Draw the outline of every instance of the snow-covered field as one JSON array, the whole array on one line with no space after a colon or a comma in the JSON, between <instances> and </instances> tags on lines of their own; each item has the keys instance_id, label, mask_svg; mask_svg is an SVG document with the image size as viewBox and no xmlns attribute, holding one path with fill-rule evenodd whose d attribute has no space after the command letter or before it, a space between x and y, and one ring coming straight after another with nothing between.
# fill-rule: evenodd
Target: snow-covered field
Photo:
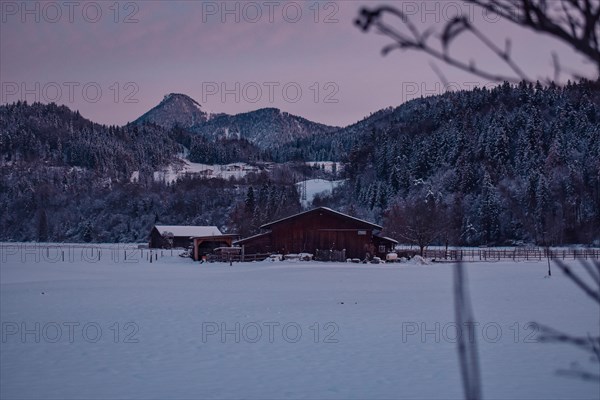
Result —
<instances>
[{"instance_id":1,"label":"snow-covered field","mask_svg":"<svg viewBox=\"0 0 600 400\"><path fill-rule=\"evenodd\" d=\"M452 264L417 265L405 264L373 265L307 262L264 262L240 264L199 264L166 252L151 264L146 250L112 246L104 248L98 261L98 253L79 247L50 248L0 246L0 310L2 326L0 361L0 397L8 399L153 398L321 398L462 399L455 344L456 328L453 324ZM546 278L547 263L468 263L469 284L478 325L474 331L480 350L484 398L493 399L600 399L599 384L556 375L558 369L581 368L598 374L598 364L591 363L586 354L569 345L537 343L533 320L576 335L599 335L599 309L555 268L552 278Z\"/></svg>"}]
</instances>

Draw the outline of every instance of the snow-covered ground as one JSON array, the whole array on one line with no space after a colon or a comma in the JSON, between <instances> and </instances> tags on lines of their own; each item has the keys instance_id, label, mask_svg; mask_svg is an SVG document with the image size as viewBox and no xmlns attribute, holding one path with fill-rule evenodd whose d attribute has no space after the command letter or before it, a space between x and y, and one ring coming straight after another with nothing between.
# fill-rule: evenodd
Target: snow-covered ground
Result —
<instances>
[{"instance_id":1,"label":"snow-covered ground","mask_svg":"<svg viewBox=\"0 0 600 400\"><path fill-rule=\"evenodd\" d=\"M256 173L261 172L261 167L241 162L226 164L209 164L195 163L187 160L188 153L187 149L179 155L181 163L176 165L171 165L153 173L153 179L158 182L171 183L188 174L193 174L197 176L208 178L216 178L227 179L231 178L240 179L244 177L249 173ZM306 162L307 165L318 167L327 172L334 172L334 164L336 172L341 172L343 168L343 163L339 162L323 161ZM315 179L308 182L314 181L315 189L316 190L313 194L329 191L342 181L329 181L321 179ZM130 178L131 183L139 180L139 171L134 171ZM272 163L271 167L266 167L267 172L274 165L279 165L276 163ZM331 182L324 186L325 182ZM263 165L262 170L266 169Z\"/></svg>"},{"instance_id":2,"label":"snow-covered ground","mask_svg":"<svg viewBox=\"0 0 600 400\"><path fill-rule=\"evenodd\" d=\"M290 261L235 264L199 264L164 251L150 264L147 251L124 246L104 246L100 251L79 246L45 247L6 245L0 249L0 311L2 326L0 361L0 398L62 398L142 398L146 399L191 398L332 398L459 399L462 395L454 337L451 264L393 264L373 265ZM598 374L598 364L591 363L586 354L571 346L536 342L537 331L528 322L536 321L576 335L599 335L599 308L556 269L551 278L545 278L547 266L545 262L468 263L469 285L478 325L474 331L480 350L484 397L488 399L599 399L599 384L556 375L558 369L581 368ZM580 272L578 263L569 262Z\"/></svg>"},{"instance_id":3,"label":"snow-covered ground","mask_svg":"<svg viewBox=\"0 0 600 400\"><path fill-rule=\"evenodd\" d=\"M327 161L306 161L305 164L314 167L322 168L324 171L329 172L334 172L334 170L338 173L342 171L343 169L343 163L341 162Z\"/></svg>"},{"instance_id":4,"label":"snow-covered ground","mask_svg":"<svg viewBox=\"0 0 600 400\"><path fill-rule=\"evenodd\" d=\"M311 205L316 195L326 195L331 194L334 188L342 184L345 181L343 180L332 181L323 179L312 179L304 181L296 183L299 192L301 196L301 202L302 206L306 208ZM304 186L306 189L306 195L303 194Z\"/></svg>"},{"instance_id":5,"label":"snow-covered ground","mask_svg":"<svg viewBox=\"0 0 600 400\"><path fill-rule=\"evenodd\" d=\"M256 173L261 170L257 167L242 162L227 164L216 164L212 165L208 164L195 163L182 159L182 167L170 166L158 171L155 171L153 175L154 181L167 183L171 183L188 174L192 174L207 178L217 178L228 179L232 177L236 179L244 178L248 173ZM129 179L133 182L139 180L139 171L134 171Z\"/></svg>"}]
</instances>

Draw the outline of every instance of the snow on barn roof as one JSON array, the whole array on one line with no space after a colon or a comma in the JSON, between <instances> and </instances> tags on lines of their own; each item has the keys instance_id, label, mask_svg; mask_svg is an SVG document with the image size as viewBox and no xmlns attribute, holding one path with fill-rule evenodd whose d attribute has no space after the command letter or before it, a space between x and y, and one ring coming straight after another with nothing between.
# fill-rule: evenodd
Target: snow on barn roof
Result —
<instances>
[{"instance_id":1,"label":"snow on barn roof","mask_svg":"<svg viewBox=\"0 0 600 400\"><path fill-rule=\"evenodd\" d=\"M382 230L382 227L376 224L357 218L351 216L334 210L327 207L319 207L290 216L265 224L260 227L261 229L265 229L270 227L283 221L298 217L306 214L315 212L319 211L323 211L327 212L349 219L353 220L356 222L370 226L373 229Z\"/></svg>"},{"instance_id":2,"label":"snow on barn roof","mask_svg":"<svg viewBox=\"0 0 600 400\"><path fill-rule=\"evenodd\" d=\"M219 229L215 226L193 226L171 225L155 225L155 228L162 234L165 232L169 232L173 234L173 236L180 237L191 237L214 236L221 236L222 234Z\"/></svg>"},{"instance_id":3,"label":"snow on barn roof","mask_svg":"<svg viewBox=\"0 0 600 400\"><path fill-rule=\"evenodd\" d=\"M377 234L373 236L375 236L381 239L382 239L386 240L395 244L399 244L400 243L396 240L392 238L385 236L377 235Z\"/></svg>"},{"instance_id":4,"label":"snow on barn roof","mask_svg":"<svg viewBox=\"0 0 600 400\"><path fill-rule=\"evenodd\" d=\"M273 232L269 231L268 232L260 233L249 237L234 241L233 244L243 244L251 240L261 237L270 235Z\"/></svg>"}]
</instances>

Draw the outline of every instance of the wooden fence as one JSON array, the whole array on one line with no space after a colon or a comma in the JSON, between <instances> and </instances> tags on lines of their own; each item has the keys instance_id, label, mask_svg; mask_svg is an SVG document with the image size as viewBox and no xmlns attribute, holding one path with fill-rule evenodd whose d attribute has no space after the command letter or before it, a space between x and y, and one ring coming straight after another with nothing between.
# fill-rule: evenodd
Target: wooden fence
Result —
<instances>
[{"instance_id":1,"label":"wooden fence","mask_svg":"<svg viewBox=\"0 0 600 400\"><path fill-rule=\"evenodd\" d=\"M245 262L260 261L264 260L269 257L272 253L265 253L263 254L247 254L243 255L239 254L222 254L218 255L212 254L207 255L206 262Z\"/></svg>"},{"instance_id":2,"label":"wooden fence","mask_svg":"<svg viewBox=\"0 0 600 400\"><path fill-rule=\"evenodd\" d=\"M503 260L522 261L530 261L540 260L548 258L555 259L600 259L600 249L587 249L585 248L575 249L519 248L507 249L496 249L492 248L478 249L448 249L448 250L436 248L437 249L425 249L423 256L431 259L452 261L456 260L471 261L499 261ZM400 248L396 251L402 255L402 253L410 255L420 254L419 250L414 248Z\"/></svg>"},{"instance_id":3,"label":"wooden fence","mask_svg":"<svg viewBox=\"0 0 600 400\"><path fill-rule=\"evenodd\" d=\"M329 261L342 262L346 261L346 254L345 249L340 251L338 250L321 250L317 249L315 255L314 259L317 261Z\"/></svg>"}]
</instances>

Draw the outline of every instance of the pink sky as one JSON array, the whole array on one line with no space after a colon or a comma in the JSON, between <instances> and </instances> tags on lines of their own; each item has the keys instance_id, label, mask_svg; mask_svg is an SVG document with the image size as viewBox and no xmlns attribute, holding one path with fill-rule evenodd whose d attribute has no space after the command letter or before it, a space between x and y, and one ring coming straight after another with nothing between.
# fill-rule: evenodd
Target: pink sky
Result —
<instances>
[{"instance_id":1,"label":"pink sky","mask_svg":"<svg viewBox=\"0 0 600 400\"><path fill-rule=\"evenodd\" d=\"M430 58L416 52L396 52L382 58L380 51L390 40L374 33L364 34L352 24L361 7L382 4L368 1L320 2L314 1L196 2L192 1L78 2L71 6L64 2L15 2L2 0L0 32L0 61L1 103L10 103L18 100L56 102L78 110L86 117L101 123L120 125L133 120L157 104L165 94L173 92L185 93L200 102L205 110L212 112L238 113L265 107L276 107L318 122L341 126L352 123L381 108L398 105L415 97L442 92L446 89L429 65ZM558 52L563 65L592 77L593 69L563 44L513 26L483 19L479 10L471 10L461 1L395 1L394 5L412 13L422 26L440 26L458 10L472 15L474 22L501 45L506 37L512 37L514 56L534 79L552 76L551 52ZM465 38L456 43L455 52L497 71L506 71L499 61ZM438 63L453 88L465 89L490 83Z\"/></svg>"}]
</instances>

